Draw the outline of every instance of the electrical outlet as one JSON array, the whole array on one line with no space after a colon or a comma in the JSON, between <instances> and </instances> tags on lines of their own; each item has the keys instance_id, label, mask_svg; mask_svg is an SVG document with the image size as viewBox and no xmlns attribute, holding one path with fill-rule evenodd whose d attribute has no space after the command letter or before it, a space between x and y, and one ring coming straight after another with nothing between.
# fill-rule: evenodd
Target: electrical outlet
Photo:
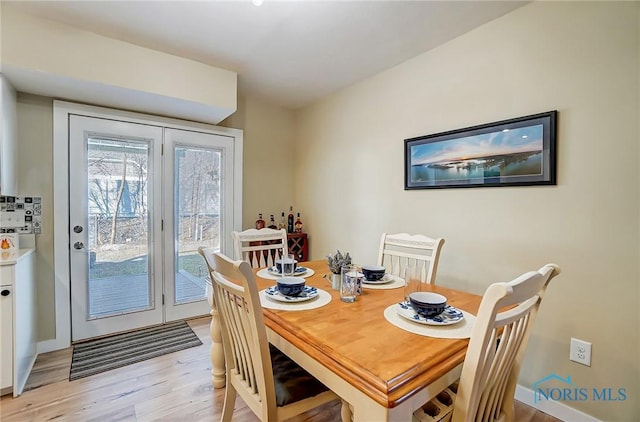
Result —
<instances>
[{"instance_id":1,"label":"electrical outlet","mask_svg":"<svg viewBox=\"0 0 640 422\"><path fill-rule=\"evenodd\" d=\"M592 344L588 342L579 339L571 338L570 345L570 360L587 366L591 366L591 350Z\"/></svg>"}]
</instances>

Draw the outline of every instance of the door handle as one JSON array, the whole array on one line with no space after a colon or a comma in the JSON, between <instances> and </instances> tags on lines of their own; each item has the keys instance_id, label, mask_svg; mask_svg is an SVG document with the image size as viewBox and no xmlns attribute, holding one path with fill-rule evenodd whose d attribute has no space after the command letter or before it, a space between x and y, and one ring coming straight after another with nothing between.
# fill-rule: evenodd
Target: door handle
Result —
<instances>
[{"instance_id":1,"label":"door handle","mask_svg":"<svg viewBox=\"0 0 640 422\"><path fill-rule=\"evenodd\" d=\"M78 241L79 242L75 242L73 246L76 250L84 249L84 247L85 247L83 243Z\"/></svg>"}]
</instances>

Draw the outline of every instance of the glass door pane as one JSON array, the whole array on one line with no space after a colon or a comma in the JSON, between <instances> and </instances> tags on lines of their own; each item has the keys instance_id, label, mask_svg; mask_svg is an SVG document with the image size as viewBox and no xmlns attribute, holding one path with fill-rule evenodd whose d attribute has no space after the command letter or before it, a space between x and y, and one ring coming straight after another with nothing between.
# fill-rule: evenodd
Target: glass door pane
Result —
<instances>
[{"instance_id":1,"label":"glass door pane","mask_svg":"<svg viewBox=\"0 0 640 422\"><path fill-rule=\"evenodd\" d=\"M205 279L208 275L206 264L198 253L198 247L203 246L219 249L220 245L220 167L221 155L219 150L189 146L176 146L174 150L175 214L175 238L176 242L175 265L175 303L178 304L205 299L206 289Z\"/></svg>"},{"instance_id":2,"label":"glass door pane","mask_svg":"<svg viewBox=\"0 0 640 422\"><path fill-rule=\"evenodd\" d=\"M118 140L95 137L88 137L88 182L89 280L88 284L89 306L89 319L148 309L152 306L152 286L150 282L149 253L150 249L148 195L149 143L130 140Z\"/></svg>"}]
</instances>

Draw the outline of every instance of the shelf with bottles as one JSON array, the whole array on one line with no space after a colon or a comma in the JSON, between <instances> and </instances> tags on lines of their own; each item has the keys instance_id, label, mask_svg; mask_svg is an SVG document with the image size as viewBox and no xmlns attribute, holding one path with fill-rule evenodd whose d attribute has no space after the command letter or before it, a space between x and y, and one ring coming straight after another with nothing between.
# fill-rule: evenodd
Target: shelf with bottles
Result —
<instances>
[{"instance_id":1,"label":"shelf with bottles","mask_svg":"<svg viewBox=\"0 0 640 422\"><path fill-rule=\"evenodd\" d=\"M306 233L303 232L303 224L300 212L294 213L292 205L287 216L285 212L281 212L280 222L276 223L274 214L269 214L269 218L268 222L262 217L268 214L259 213L255 225L256 229L266 228L277 229L285 229L287 232L289 252L295 254L298 261L307 261L309 256L309 241Z\"/></svg>"},{"instance_id":2,"label":"shelf with bottles","mask_svg":"<svg viewBox=\"0 0 640 422\"><path fill-rule=\"evenodd\" d=\"M261 229L266 227L273 229L285 229L289 233L303 233L303 223L299 212L297 212L295 218L294 216L293 207L290 207L288 216L285 216L285 212L282 212L280 221L277 225L275 219L275 214L270 214L268 224L263 217L263 213L258 213L258 218L255 223L255 229Z\"/></svg>"}]
</instances>

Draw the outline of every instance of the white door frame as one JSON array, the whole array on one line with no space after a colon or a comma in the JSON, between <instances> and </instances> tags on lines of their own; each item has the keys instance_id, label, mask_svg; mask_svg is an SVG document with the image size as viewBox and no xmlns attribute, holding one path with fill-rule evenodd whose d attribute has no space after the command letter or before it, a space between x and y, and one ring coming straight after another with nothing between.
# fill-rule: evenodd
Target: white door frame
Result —
<instances>
[{"instance_id":1,"label":"white door frame","mask_svg":"<svg viewBox=\"0 0 640 422\"><path fill-rule=\"evenodd\" d=\"M221 239L221 252L233 256L233 246L230 234L231 230L242 230L242 178L243 134L242 130L161 117L55 100L53 104L53 149L54 205L54 266L55 288L55 318L56 336L54 340L41 343L38 352L44 352L62 349L71 346L70 277L69 256L70 252L69 225L68 157L69 153L69 115L76 114L101 118L109 118L116 117L133 122L144 124L161 125L165 127L186 130L195 130L234 138L234 183L232 196L233 208L232 225Z\"/></svg>"}]
</instances>

